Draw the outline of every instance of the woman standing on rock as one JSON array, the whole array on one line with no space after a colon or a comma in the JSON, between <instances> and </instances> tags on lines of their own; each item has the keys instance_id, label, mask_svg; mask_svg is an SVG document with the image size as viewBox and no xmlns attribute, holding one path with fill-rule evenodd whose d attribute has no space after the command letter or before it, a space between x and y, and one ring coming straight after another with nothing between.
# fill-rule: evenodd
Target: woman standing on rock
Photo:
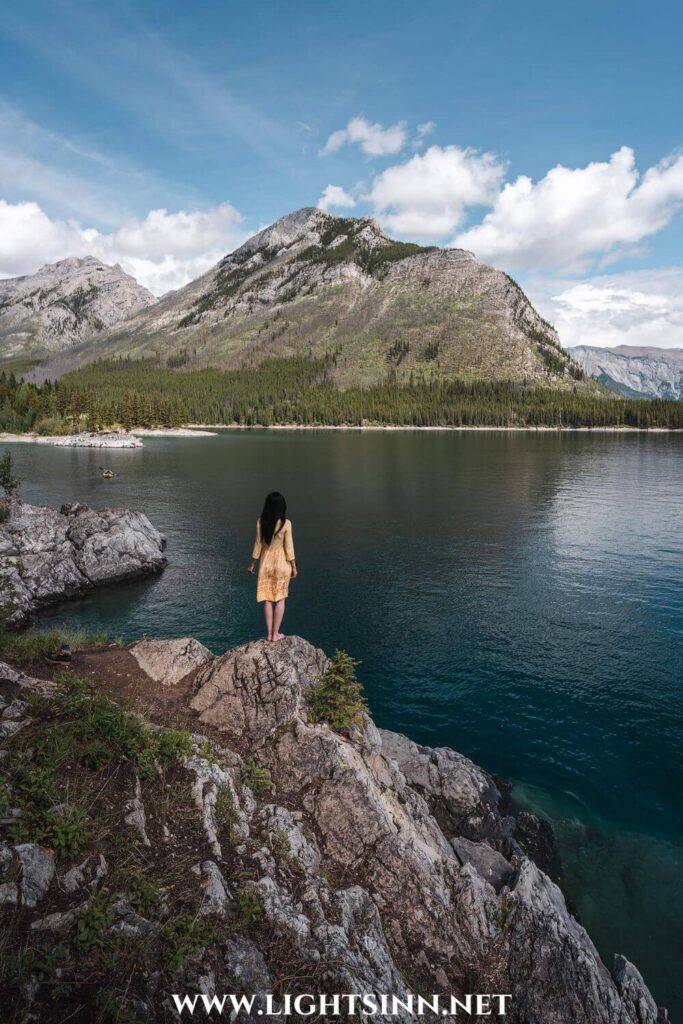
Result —
<instances>
[{"instance_id":1,"label":"woman standing on rock","mask_svg":"<svg viewBox=\"0 0 683 1024\"><path fill-rule=\"evenodd\" d=\"M272 492L266 497L261 517L257 520L256 537L248 570L253 575L256 560L260 559L257 588L257 602L264 602L264 611L268 640L279 641L284 635L279 632L284 613L290 578L296 577L297 573L291 523L286 517L286 500L280 492Z\"/></svg>"}]
</instances>

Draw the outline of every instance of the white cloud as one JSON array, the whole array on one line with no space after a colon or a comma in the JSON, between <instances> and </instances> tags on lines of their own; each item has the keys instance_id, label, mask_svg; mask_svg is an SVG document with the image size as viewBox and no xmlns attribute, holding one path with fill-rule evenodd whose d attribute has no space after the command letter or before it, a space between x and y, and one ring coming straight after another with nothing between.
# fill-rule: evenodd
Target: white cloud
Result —
<instances>
[{"instance_id":1,"label":"white cloud","mask_svg":"<svg viewBox=\"0 0 683 1024\"><path fill-rule=\"evenodd\" d=\"M556 326L563 344L569 346L584 344L608 347L623 345L683 348L683 266L596 276L580 280L535 278L526 281L526 288L540 312Z\"/></svg>"},{"instance_id":2,"label":"white cloud","mask_svg":"<svg viewBox=\"0 0 683 1024\"><path fill-rule=\"evenodd\" d=\"M405 147L407 135L405 123L401 122L386 128L377 123L372 124L362 117L357 117L350 120L345 128L333 132L329 137L325 145L320 151L320 156L326 156L338 151L344 145L357 144L367 156L378 156L398 153Z\"/></svg>"},{"instance_id":3,"label":"white cloud","mask_svg":"<svg viewBox=\"0 0 683 1024\"><path fill-rule=\"evenodd\" d=\"M412 237L428 240L438 240L458 228L464 219L467 206L490 205L494 202L503 178L505 166L495 155L452 146L444 148L434 145L423 154L417 154L405 163L388 168L375 178L367 198L372 203L375 215L386 229L400 237Z\"/></svg>"},{"instance_id":4,"label":"white cloud","mask_svg":"<svg viewBox=\"0 0 683 1024\"><path fill-rule=\"evenodd\" d=\"M683 202L683 154L674 154L640 175L636 167L633 150L623 146L606 162L596 162L582 168L554 167L537 184L525 175L504 186L482 223L458 235L453 244L473 250L480 258L512 269L551 270L581 273L596 256L618 256L666 226Z\"/></svg>"},{"instance_id":5,"label":"white cloud","mask_svg":"<svg viewBox=\"0 0 683 1024\"><path fill-rule=\"evenodd\" d=\"M109 264L117 263L157 295L182 285L203 273L244 240L246 234L241 226L242 217L230 203L224 203L209 210L192 212L179 211L171 213L163 209L152 210L142 219L128 219L116 230L105 232L82 226L76 219L62 220L49 217L36 202L9 203L0 199L0 278L33 273L42 265L69 256L93 255Z\"/></svg>"},{"instance_id":6,"label":"white cloud","mask_svg":"<svg viewBox=\"0 0 683 1024\"><path fill-rule=\"evenodd\" d=\"M355 199L341 187L333 184L328 184L320 198L317 205L319 209L326 211L331 207L344 208L353 208L356 204Z\"/></svg>"},{"instance_id":7,"label":"white cloud","mask_svg":"<svg viewBox=\"0 0 683 1024\"><path fill-rule=\"evenodd\" d=\"M420 149L424 143L426 137L432 133L436 126L435 122L429 121L417 125L416 135L412 142L412 149Z\"/></svg>"}]
</instances>

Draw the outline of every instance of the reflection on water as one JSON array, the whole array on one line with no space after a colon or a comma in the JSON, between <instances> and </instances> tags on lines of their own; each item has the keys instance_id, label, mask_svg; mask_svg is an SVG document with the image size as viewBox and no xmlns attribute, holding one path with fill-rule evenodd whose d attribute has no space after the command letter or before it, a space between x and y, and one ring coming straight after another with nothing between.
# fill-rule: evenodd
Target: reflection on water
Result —
<instances>
[{"instance_id":1,"label":"reflection on water","mask_svg":"<svg viewBox=\"0 0 683 1024\"><path fill-rule=\"evenodd\" d=\"M449 744L516 782L519 798L544 807L559 829L572 899L607 959L619 950L639 963L659 1000L673 1007L677 1000L673 907L667 885L677 877L676 844L680 838L680 681L683 676L683 535L683 439L668 435L300 432L252 431L204 439L148 439L143 450L106 453L117 478L104 482L97 470L102 452L14 445L25 498L57 505L72 500L139 507L168 537L169 566L162 577L90 596L52 614L51 619L100 628L128 640L141 634L194 635L218 652L260 633L253 581L245 574L254 525L265 491L278 488L288 495L301 575L293 584L284 627L330 650L342 646L362 661L361 671L376 720L428 744Z\"/></svg>"}]
</instances>

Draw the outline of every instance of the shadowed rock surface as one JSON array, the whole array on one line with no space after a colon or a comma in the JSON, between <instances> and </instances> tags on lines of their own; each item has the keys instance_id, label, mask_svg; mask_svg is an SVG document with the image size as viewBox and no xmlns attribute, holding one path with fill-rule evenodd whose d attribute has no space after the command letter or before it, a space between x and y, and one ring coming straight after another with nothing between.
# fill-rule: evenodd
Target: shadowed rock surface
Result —
<instances>
[{"instance_id":1,"label":"shadowed rock surface","mask_svg":"<svg viewBox=\"0 0 683 1024\"><path fill-rule=\"evenodd\" d=\"M36 609L76 596L92 588L158 572L166 565L163 538L144 514L126 509L92 509L82 504L63 505L60 511L44 506L33 506L16 499L7 504L7 518L0 523L0 579L4 582L0 594L0 606L8 610L11 624L24 624Z\"/></svg>"},{"instance_id":2,"label":"shadowed rock surface","mask_svg":"<svg viewBox=\"0 0 683 1024\"><path fill-rule=\"evenodd\" d=\"M515 814L502 812L501 791L489 775L457 752L420 746L401 735L377 729L366 714L343 735L310 719L307 702L329 664L325 654L296 636L277 643L251 642L216 658L193 641L142 640L131 649L161 703L185 696L185 711L196 724L193 752L182 761L191 801L180 818L158 807L152 775L147 783L132 773L122 815L137 814L127 835L157 872L164 856L185 857L191 868L184 872L195 915L215 923L214 935L175 978L143 977L133 1007L140 1020L175 1020L168 992L257 994L253 1011L239 1020L264 1020L265 994L273 990L339 993L384 993L406 999L408 993L511 993L506 1020L518 1024L662 1024L668 1016L656 1006L635 966L617 956L613 972L603 963L584 928L569 914L560 888L527 856L517 836L535 831L528 820L520 830ZM155 936L169 910L140 911L124 895L113 905L111 927L120 934ZM56 866L75 907L94 897L98 850L87 861ZM22 679L24 694L32 682L10 669L0 671L8 708ZM50 883L35 902L42 929L53 926ZM70 910L63 897L53 927L68 931ZM35 913L16 886L8 895L23 913ZM2 855L13 864L20 851L8 843ZM392 1020L411 1021L418 1019L406 1009ZM121 994L120 1005L131 1010L133 995ZM190 813L195 831L187 838Z\"/></svg>"}]
</instances>

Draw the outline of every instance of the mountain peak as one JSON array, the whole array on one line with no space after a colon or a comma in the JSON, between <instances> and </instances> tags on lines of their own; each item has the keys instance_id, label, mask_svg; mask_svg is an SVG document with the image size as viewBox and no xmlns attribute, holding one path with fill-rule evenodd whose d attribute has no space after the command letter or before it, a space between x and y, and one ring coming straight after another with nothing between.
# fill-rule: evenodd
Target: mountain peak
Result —
<instances>
[{"instance_id":1,"label":"mountain peak","mask_svg":"<svg viewBox=\"0 0 683 1024\"><path fill-rule=\"evenodd\" d=\"M152 294L119 266L111 267L90 254L83 257L71 256L43 266L34 274L0 281L0 352L3 358L31 355L44 350L58 351L116 324L138 310L153 305L156 301Z\"/></svg>"},{"instance_id":2,"label":"mountain peak","mask_svg":"<svg viewBox=\"0 0 683 1024\"><path fill-rule=\"evenodd\" d=\"M310 243L314 241L317 228L325 214L321 211L314 207L305 207L285 215L250 238L227 258L240 262L260 250L275 250L288 249L292 246L299 243Z\"/></svg>"}]
</instances>

